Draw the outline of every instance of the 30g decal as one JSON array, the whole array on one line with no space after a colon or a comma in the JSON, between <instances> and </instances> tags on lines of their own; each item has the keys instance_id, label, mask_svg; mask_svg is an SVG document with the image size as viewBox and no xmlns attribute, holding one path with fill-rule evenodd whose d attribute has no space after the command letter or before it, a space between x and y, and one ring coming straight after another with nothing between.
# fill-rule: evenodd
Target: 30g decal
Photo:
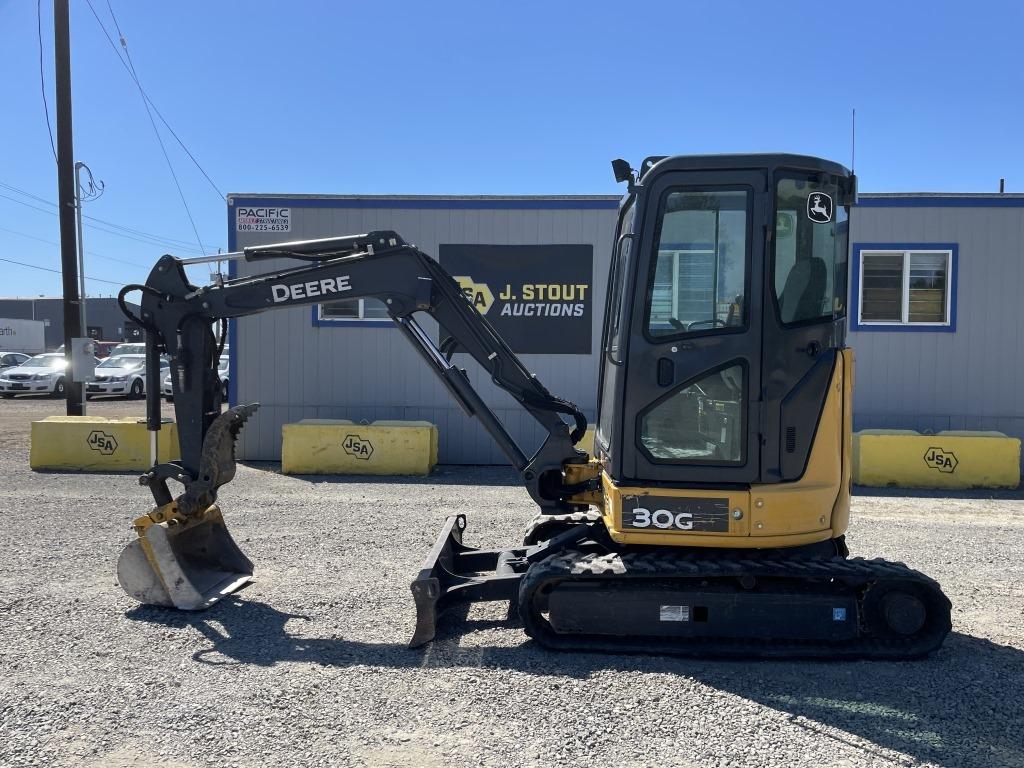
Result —
<instances>
[{"instance_id":1,"label":"30g decal","mask_svg":"<svg viewBox=\"0 0 1024 768\"><path fill-rule=\"evenodd\" d=\"M685 512L674 513L665 509L658 509L652 513L649 509L638 507L633 510L632 528L646 528L651 527L662 529L693 530L693 513Z\"/></svg>"},{"instance_id":2,"label":"30g decal","mask_svg":"<svg viewBox=\"0 0 1024 768\"><path fill-rule=\"evenodd\" d=\"M715 497L674 497L651 495L623 495L621 524L624 529L653 533L668 532L690 532L699 533L710 532L727 533L729 529L729 503L727 498Z\"/></svg>"}]
</instances>

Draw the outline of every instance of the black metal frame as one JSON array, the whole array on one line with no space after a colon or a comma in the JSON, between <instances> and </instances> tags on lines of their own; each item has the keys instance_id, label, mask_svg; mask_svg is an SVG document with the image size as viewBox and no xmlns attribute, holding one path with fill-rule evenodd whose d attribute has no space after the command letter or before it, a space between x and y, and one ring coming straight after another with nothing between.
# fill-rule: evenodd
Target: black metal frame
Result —
<instances>
[{"instance_id":1,"label":"black metal frame","mask_svg":"<svg viewBox=\"0 0 1024 768\"><path fill-rule=\"evenodd\" d=\"M587 456L573 447L587 429L586 417L574 404L554 397L523 364L485 318L469 303L456 281L433 259L389 230L360 235L244 248L247 262L278 258L298 259L311 264L204 287L191 285L180 260L167 254L156 263L145 285L127 285L119 294L123 311L147 329L147 424L150 431L160 430L159 358L164 352L170 357L172 387L181 461L156 467L143 478L161 506L172 500L165 481L173 478L185 484L187 501L192 487L203 486L203 503L215 501L216 489L200 476L204 449L209 454L219 453L203 442L222 409L222 396L216 366L221 345L212 329L217 322L279 308L319 303L327 296L335 298L375 297L385 303L392 319L467 415L476 416L517 470L532 499L548 514L578 508L566 501L577 490L563 486L563 465L586 462ZM450 362L455 347L467 353L549 433L532 457L526 454L472 386L465 371ZM438 346L414 318L415 312L429 313L448 336ZM128 310L123 297L134 289L143 292L139 319ZM233 437L246 413L232 430L218 430ZM574 421L570 428L562 414Z\"/></svg>"},{"instance_id":2,"label":"black metal frame","mask_svg":"<svg viewBox=\"0 0 1024 768\"><path fill-rule=\"evenodd\" d=\"M469 602L510 601L516 603L522 578L529 566L549 556L578 545L595 531L591 525L576 525L546 541L533 545L510 549L477 549L464 544L461 537L466 525L465 514L446 517L445 524L411 586L417 612L416 627L409 647L419 647L435 637L438 616L455 604Z\"/></svg>"}]
</instances>

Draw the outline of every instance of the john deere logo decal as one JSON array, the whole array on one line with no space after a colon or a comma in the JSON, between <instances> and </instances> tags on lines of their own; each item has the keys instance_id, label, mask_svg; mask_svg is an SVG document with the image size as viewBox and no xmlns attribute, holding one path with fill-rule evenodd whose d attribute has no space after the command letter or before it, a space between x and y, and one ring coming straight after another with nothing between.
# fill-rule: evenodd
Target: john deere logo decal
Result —
<instances>
[{"instance_id":1,"label":"john deere logo decal","mask_svg":"<svg viewBox=\"0 0 1024 768\"><path fill-rule=\"evenodd\" d=\"M808 218L817 223L827 223L831 221L833 216L833 199L827 194L819 192L814 192L809 195L807 199L807 214Z\"/></svg>"},{"instance_id":2,"label":"john deere logo decal","mask_svg":"<svg viewBox=\"0 0 1024 768\"><path fill-rule=\"evenodd\" d=\"M957 466L958 462L954 453L945 451L941 448L933 447L927 450L924 456L925 463L930 467L944 473L953 473Z\"/></svg>"},{"instance_id":3,"label":"john deere logo decal","mask_svg":"<svg viewBox=\"0 0 1024 768\"><path fill-rule=\"evenodd\" d=\"M372 455L374 449L369 440L364 439L357 435L351 434L345 437L343 444L343 448L347 454L353 456L358 459L369 460Z\"/></svg>"},{"instance_id":4,"label":"john deere logo decal","mask_svg":"<svg viewBox=\"0 0 1024 768\"><path fill-rule=\"evenodd\" d=\"M99 452L104 455L112 455L117 449L118 445L114 436L99 430L93 430L88 436L86 441L90 448Z\"/></svg>"}]
</instances>

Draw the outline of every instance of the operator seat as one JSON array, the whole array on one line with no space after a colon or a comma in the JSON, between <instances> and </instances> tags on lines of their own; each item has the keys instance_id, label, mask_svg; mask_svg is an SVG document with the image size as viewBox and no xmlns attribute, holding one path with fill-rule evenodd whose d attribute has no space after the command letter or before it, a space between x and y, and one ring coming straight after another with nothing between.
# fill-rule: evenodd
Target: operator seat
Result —
<instances>
[{"instance_id":1,"label":"operator seat","mask_svg":"<svg viewBox=\"0 0 1024 768\"><path fill-rule=\"evenodd\" d=\"M782 321L786 323L820 317L822 313L822 305L827 279L827 269L823 260L817 257L811 257L796 261L788 274L779 302Z\"/></svg>"}]
</instances>

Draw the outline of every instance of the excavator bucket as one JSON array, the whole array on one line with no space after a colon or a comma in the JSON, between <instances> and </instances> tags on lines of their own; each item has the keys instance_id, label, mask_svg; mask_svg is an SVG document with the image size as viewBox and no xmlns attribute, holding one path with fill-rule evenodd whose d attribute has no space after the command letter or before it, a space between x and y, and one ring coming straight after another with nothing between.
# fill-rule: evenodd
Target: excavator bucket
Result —
<instances>
[{"instance_id":1,"label":"excavator bucket","mask_svg":"<svg viewBox=\"0 0 1024 768\"><path fill-rule=\"evenodd\" d=\"M187 483L185 493L135 520L133 526L139 537L125 548L119 559L117 570L118 581L126 593L143 603L187 610L203 610L221 598L239 590L252 581L253 564L241 551L229 533L219 507L214 503L217 489L235 476L235 440L244 423L258 408L258 403L232 407L218 416L209 427L204 438L198 477ZM143 485L155 482L153 472L142 477Z\"/></svg>"},{"instance_id":2,"label":"excavator bucket","mask_svg":"<svg viewBox=\"0 0 1024 768\"><path fill-rule=\"evenodd\" d=\"M173 607L182 610L201 610L209 607L219 599L243 588L252 581L253 564L241 551L227 530L222 514L215 504L200 514L185 519L171 504L168 510L158 509L138 519L134 526L140 536L123 550L117 566L118 581L126 593L145 604Z\"/></svg>"}]
</instances>

